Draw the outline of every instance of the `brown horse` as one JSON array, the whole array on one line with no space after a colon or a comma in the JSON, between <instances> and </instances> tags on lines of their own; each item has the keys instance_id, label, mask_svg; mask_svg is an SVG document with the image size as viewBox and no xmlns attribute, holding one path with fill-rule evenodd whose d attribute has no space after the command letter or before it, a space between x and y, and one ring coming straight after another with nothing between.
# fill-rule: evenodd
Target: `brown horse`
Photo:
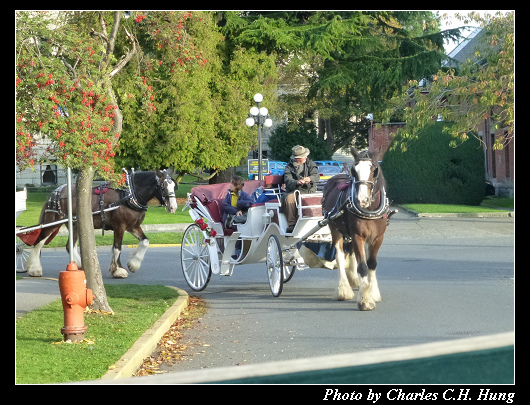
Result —
<instances>
[{"instance_id":1,"label":"brown horse","mask_svg":"<svg viewBox=\"0 0 530 405\"><path fill-rule=\"evenodd\" d=\"M336 259L340 276L335 298L339 300L353 299L354 295L352 288L359 288L358 306L360 310L372 310L381 299L380 293L376 277L377 253L383 241L389 215L383 174L376 157L371 155L367 152L359 152L352 147L352 154L355 159L355 165L351 171L351 177L346 174L336 175L328 181L323 191L323 197L322 206L324 211L329 217L343 209L344 214L329 222L332 238L332 242L336 250ZM346 258L349 262L346 271Z\"/></svg>"},{"instance_id":2,"label":"brown horse","mask_svg":"<svg viewBox=\"0 0 530 405\"><path fill-rule=\"evenodd\" d=\"M128 276L127 270L121 266L120 258L122 242L125 231L129 232L139 240L138 248L128 263L129 270L133 272L139 269L149 243L148 239L142 230L141 225L144 219L148 201L155 198L171 213L176 212L177 206L175 194L176 184L165 170L133 173L128 179L128 189L115 189L106 184L94 188L92 196L92 213L113 206L120 207L108 212L93 214L94 229L114 230L114 241L112 249L112 259L110 270L114 278L124 278ZM64 184L55 190L49 200L45 203L40 216L39 225L62 220L67 217L67 189ZM42 267L40 261L40 255L42 246L57 233L62 224L43 228L26 263L26 267L30 276L38 277L42 275ZM81 267L81 260L76 248L78 236L76 222L73 223L73 232L74 260ZM73 216L76 214L75 198L72 205ZM67 242L67 252L70 246Z\"/></svg>"}]
</instances>

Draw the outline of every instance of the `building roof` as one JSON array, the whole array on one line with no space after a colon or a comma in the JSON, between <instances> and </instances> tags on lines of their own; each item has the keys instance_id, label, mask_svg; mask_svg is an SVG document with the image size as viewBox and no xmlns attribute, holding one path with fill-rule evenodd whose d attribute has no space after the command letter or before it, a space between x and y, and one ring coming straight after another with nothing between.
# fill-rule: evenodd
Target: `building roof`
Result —
<instances>
[{"instance_id":1,"label":"building roof","mask_svg":"<svg viewBox=\"0 0 530 405\"><path fill-rule=\"evenodd\" d=\"M481 28L477 28L469 34L465 39L448 54L448 58L442 62L442 67L457 67L463 63L470 59L475 59L474 55L477 50L481 45L481 40L485 33L485 30Z\"/></svg>"}]
</instances>

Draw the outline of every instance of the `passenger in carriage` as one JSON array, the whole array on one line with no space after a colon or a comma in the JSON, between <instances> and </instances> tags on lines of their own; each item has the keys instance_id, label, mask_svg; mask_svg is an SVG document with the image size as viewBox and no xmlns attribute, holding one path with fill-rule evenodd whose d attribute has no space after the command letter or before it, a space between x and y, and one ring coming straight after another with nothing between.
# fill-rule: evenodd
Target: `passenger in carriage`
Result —
<instances>
[{"instance_id":1,"label":"passenger in carriage","mask_svg":"<svg viewBox=\"0 0 530 405\"><path fill-rule=\"evenodd\" d=\"M255 200L247 193L243 191L244 181L242 177L238 176L233 176L230 188L222 203L223 216L222 218L225 228L232 228L232 224L240 224L246 222L246 212L251 207Z\"/></svg>"},{"instance_id":2,"label":"passenger in carriage","mask_svg":"<svg viewBox=\"0 0 530 405\"><path fill-rule=\"evenodd\" d=\"M320 178L317 165L312 160L308 159L309 149L299 145L292 148L291 160L284 170L284 181L286 188L286 192L282 197L282 202L281 206L286 218L288 225L286 232L291 233L295 227L298 217L298 211L297 211L294 191L299 190L301 194L313 193L317 191L317 185Z\"/></svg>"}]
</instances>

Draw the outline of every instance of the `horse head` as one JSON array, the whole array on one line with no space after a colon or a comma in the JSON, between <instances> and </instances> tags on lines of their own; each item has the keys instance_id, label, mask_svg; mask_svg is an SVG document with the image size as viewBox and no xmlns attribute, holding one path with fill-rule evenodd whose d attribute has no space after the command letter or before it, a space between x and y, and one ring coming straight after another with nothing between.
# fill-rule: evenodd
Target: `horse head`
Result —
<instances>
[{"instance_id":1,"label":"horse head","mask_svg":"<svg viewBox=\"0 0 530 405\"><path fill-rule=\"evenodd\" d=\"M160 194L158 198L165 206L167 211L173 214L176 210L178 206L176 199L175 192L178 188L177 184L172 178L166 170L157 170L156 172L158 187Z\"/></svg>"},{"instance_id":2,"label":"horse head","mask_svg":"<svg viewBox=\"0 0 530 405\"><path fill-rule=\"evenodd\" d=\"M355 164L351 171L351 174L354 179L356 190L356 197L358 206L362 208L369 208L374 201L374 194L381 170L378 161L378 156L373 156L367 151L360 152L352 146L351 152L355 159Z\"/></svg>"}]
</instances>

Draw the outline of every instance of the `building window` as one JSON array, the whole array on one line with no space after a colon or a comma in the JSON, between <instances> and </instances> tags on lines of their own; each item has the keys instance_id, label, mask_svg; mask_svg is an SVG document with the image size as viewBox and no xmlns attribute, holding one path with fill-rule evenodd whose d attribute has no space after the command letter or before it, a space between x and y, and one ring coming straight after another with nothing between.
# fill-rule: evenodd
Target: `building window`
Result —
<instances>
[{"instance_id":1,"label":"building window","mask_svg":"<svg viewBox=\"0 0 530 405\"><path fill-rule=\"evenodd\" d=\"M45 164L40 166L41 174L41 181L42 185L56 185L57 183L57 165L53 164Z\"/></svg>"}]
</instances>

